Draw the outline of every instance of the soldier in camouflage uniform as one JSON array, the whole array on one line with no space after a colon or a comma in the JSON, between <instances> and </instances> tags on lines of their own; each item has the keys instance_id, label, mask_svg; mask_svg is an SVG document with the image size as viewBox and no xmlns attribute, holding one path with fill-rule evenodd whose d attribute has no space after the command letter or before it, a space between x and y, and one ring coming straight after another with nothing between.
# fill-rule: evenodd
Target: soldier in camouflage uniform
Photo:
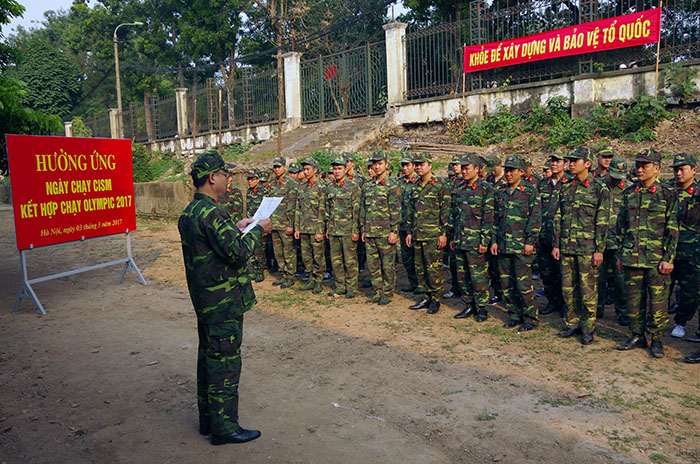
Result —
<instances>
[{"instance_id":1,"label":"soldier in camouflage uniform","mask_svg":"<svg viewBox=\"0 0 700 464\"><path fill-rule=\"evenodd\" d=\"M260 205L264 196L268 195L268 191L259 183L259 173L255 170L249 170L247 176L248 188L246 194L246 208L248 217L252 217L255 213ZM249 263L249 270L257 283L264 281L264 270L265 248L267 241L265 235L255 247L254 254Z\"/></svg>"},{"instance_id":2,"label":"soldier in camouflage uniform","mask_svg":"<svg viewBox=\"0 0 700 464\"><path fill-rule=\"evenodd\" d=\"M442 269L442 250L447 246L447 231L450 212L450 190L447 184L432 173L432 156L426 152L414 154L413 159L416 171L420 178L411 191L411 198L408 209L407 222L409 233L406 238L406 244L415 249L415 266L417 278L419 283L425 291L425 297L417 304L409 307L414 310L427 308L427 314L433 314L438 312L440 305L439 300L444 290L444 277Z\"/></svg>"},{"instance_id":3,"label":"soldier in camouflage uniform","mask_svg":"<svg viewBox=\"0 0 700 464\"><path fill-rule=\"evenodd\" d=\"M532 158L529 156L523 156L522 159L525 169L523 179L523 181L527 182L537 189L542 179L540 175L534 172L534 168L532 164Z\"/></svg>"},{"instance_id":4,"label":"soldier in camouflage uniform","mask_svg":"<svg viewBox=\"0 0 700 464\"><path fill-rule=\"evenodd\" d=\"M668 291L678 238L678 204L676 192L662 185L658 178L662 156L653 149L643 149L634 157L638 181L623 192L623 201L617 222L617 234L620 247L620 264L624 266L625 278L627 285L627 308L629 313L632 336L617 349L624 350L647 346L645 332L649 332L652 338L651 353L653 357L663 357L664 353L661 338L664 329L668 323Z\"/></svg>"},{"instance_id":5,"label":"soldier in camouflage uniform","mask_svg":"<svg viewBox=\"0 0 700 464\"><path fill-rule=\"evenodd\" d=\"M363 185L368 179L355 170L355 154L347 152L342 155L346 161L346 171L345 178L354 182L355 182L360 190L361 191ZM361 272L364 270L366 263L366 248L365 243L358 239L357 244L357 256L358 268Z\"/></svg>"},{"instance_id":6,"label":"soldier in camouflage uniform","mask_svg":"<svg viewBox=\"0 0 700 464\"><path fill-rule=\"evenodd\" d=\"M592 173L594 178L600 179L604 179L609 171L609 167L614 156L613 148L609 146L604 146L598 150L596 154L597 156L597 166L594 172Z\"/></svg>"},{"instance_id":7,"label":"soldier in camouflage uniform","mask_svg":"<svg viewBox=\"0 0 700 464\"><path fill-rule=\"evenodd\" d=\"M540 310L540 314L549 314L557 310L562 316L566 315L564 311L565 306L561 289L561 272L560 263L554 259L551 253L553 248L554 232L553 223L558 203L559 193L564 184L572 179L565 173L565 169L568 164L564 158L564 153L557 149L549 157L550 168L552 172L551 176L541 181L539 185L541 212L541 226L539 238L539 246L537 252L538 268L548 302L544 309Z\"/></svg>"},{"instance_id":8,"label":"soldier in camouflage uniform","mask_svg":"<svg viewBox=\"0 0 700 464\"><path fill-rule=\"evenodd\" d=\"M232 178L229 176L227 188L219 200L231 217L235 223L244 218L244 199L241 190L232 182ZM235 165L229 163L227 165L227 169L232 169ZM209 154L216 151L208 151L202 154Z\"/></svg>"},{"instance_id":9,"label":"soldier in camouflage uniform","mask_svg":"<svg viewBox=\"0 0 700 464\"><path fill-rule=\"evenodd\" d=\"M554 236L552 256L561 262L562 282L562 290L567 310L565 318L566 327L557 334L564 339L581 333L581 344L586 345L593 343L598 295L597 291L598 267L603 263L603 255L606 245L610 208L609 190L605 184L596 180L589 171L593 161L593 154L588 148L578 147L567 156L570 171L575 178L562 187L554 220Z\"/></svg>"},{"instance_id":10,"label":"soldier in camouflage uniform","mask_svg":"<svg viewBox=\"0 0 700 464\"><path fill-rule=\"evenodd\" d=\"M506 306L511 320L504 324L504 328L513 328L519 325L518 331L528 331L534 329L539 321L537 310L534 304L534 292L532 283L531 266L540 229L540 203L536 189L521 180L524 172L521 160L514 156L508 156L504 164L506 185L497 189L495 195L495 236L490 247L491 254L498 257L498 265Z\"/></svg>"},{"instance_id":11,"label":"soldier in camouflage uniform","mask_svg":"<svg viewBox=\"0 0 700 464\"><path fill-rule=\"evenodd\" d=\"M322 291L322 281L325 270L325 248L324 239L325 235L326 199L326 183L318 179L319 165L314 158L309 157L301 163L305 173L306 182L298 192L294 224L294 237L300 240L301 252L306 270L310 273L310 281L300 290L312 290L315 295Z\"/></svg>"},{"instance_id":12,"label":"soldier in camouflage uniform","mask_svg":"<svg viewBox=\"0 0 700 464\"><path fill-rule=\"evenodd\" d=\"M270 173L267 169L261 169L259 172L259 176L260 182L262 186L269 190L270 186L270 182L271 178Z\"/></svg>"},{"instance_id":13,"label":"soldier in camouflage uniform","mask_svg":"<svg viewBox=\"0 0 700 464\"><path fill-rule=\"evenodd\" d=\"M358 277L357 244L359 237L360 187L346 176L346 164L344 156L338 156L331 163L334 173L335 181L327 186L326 201L326 236L330 243L330 252L333 271L336 282L336 288L329 296L345 295L346 298L354 298L358 290Z\"/></svg>"},{"instance_id":14,"label":"soldier in camouflage uniform","mask_svg":"<svg viewBox=\"0 0 700 464\"><path fill-rule=\"evenodd\" d=\"M496 154L491 154L486 157L486 169L483 171L488 172L485 179L494 189L494 193L506 186L501 158ZM486 257L488 268L488 273L490 281L490 286L494 291L494 295L489 301L490 304L494 304L503 300L503 291L501 285L500 271L498 265L498 257L488 252Z\"/></svg>"},{"instance_id":15,"label":"soldier in camouflage uniform","mask_svg":"<svg viewBox=\"0 0 700 464\"><path fill-rule=\"evenodd\" d=\"M243 315L255 304L255 296L247 269L247 262L264 233L270 233L270 220L263 220L243 237L241 230L253 220L247 219L235 224L231 217L216 201L227 188L227 181L230 175L222 158L215 152L206 152L193 161L191 174L196 191L192 201L183 212L178 222L188 287L197 318L199 342L197 362L197 401L199 412L199 430L202 435L212 434L211 443L215 445L247 442L260 437L260 431L243 429L238 422L238 388L241 370L241 347Z\"/></svg>"},{"instance_id":16,"label":"soldier in camouflage uniform","mask_svg":"<svg viewBox=\"0 0 700 464\"><path fill-rule=\"evenodd\" d=\"M369 302L384 305L390 303L394 292L396 277L395 267L396 257L396 243L398 239L398 230L401 217L401 191L397 182L387 176L388 161L385 153L381 151L375 151L371 156L373 180L365 183L362 189L360 220L361 237L367 248L367 267L370 273L374 294Z\"/></svg>"},{"instance_id":17,"label":"soldier in camouflage uniform","mask_svg":"<svg viewBox=\"0 0 700 464\"><path fill-rule=\"evenodd\" d=\"M297 254L293 246L294 217L297 195L297 183L286 174L286 161L284 157L278 156L273 159L273 168L276 178L270 185L269 197L283 197L282 201L271 217L272 225L272 238L274 253L282 275L281 279L272 285L278 285L282 288L287 288L294 285L294 273L296 272Z\"/></svg>"},{"instance_id":18,"label":"soldier in camouflage uniform","mask_svg":"<svg viewBox=\"0 0 700 464\"><path fill-rule=\"evenodd\" d=\"M597 319L603 318L608 292L608 276L612 276L611 281L614 291L614 305L619 324L623 326L629 326L629 319L626 308L626 290L623 271L616 266L619 258L617 238L615 231L617 218L622 204L622 196L625 189L628 185L625 180L628 171L627 160L617 157L612 159L606 177L604 178L610 194L610 219L606 247L603 258L603 262L599 269Z\"/></svg>"},{"instance_id":19,"label":"soldier in camouflage uniform","mask_svg":"<svg viewBox=\"0 0 700 464\"><path fill-rule=\"evenodd\" d=\"M687 204L681 217L681 225L685 228L693 231L697 238L700 234L700 189L695 189L691 197L687 200ZM696 242L692 263L694 268L693 272L696 279L700 279L700 251ZM684 357L684 361L688 363L700 363L700 349ZM695 334L687 336L686 340L690 342L700 343L700 328L698 328ZM693 314L691 313L688 318L692 318ZM700 288L696 287L696 291L700 291Z\"/></svg>"},{"instance_id":20,"label":"soldier in camouflage uniform","mask_svg":"<svg viewBox=\"0 0 700 464\"><path fill-rule=\"evenodd\" d=\"M418 176L415 174L412 156L409 152L405 152L400 159L402 174L397 180L401 189L401 220L399 228L399 232L401 256L401 260L406 270L408 285L400 290L404 292L414 292L418 290L418 281L416 275L414 257L414 247L409 247L406 243L406 237L409 233L408 224L408 211L412 188L418 180Z\"/></svg>"},{"instance_id":21,"label":"soldier in camouflage uniform","mask_svg":"<svg viewBox=\"0 0 700 464\"><path fill-rule=\"evenodd\" d=\"M449 263L450 275L451 275L450 282L451 283L450 290L443 295L444 298L461 297L461 287L457 275L457 266L455 253L450 246L446 246L444 250L444 260ZM453 208L454 202L454 196L456 189L463 183L461 162L464 155L455 155L452 159L449 169L451 169L451 175L447 184L451 198L451 208ZM453 239L453 233L452 229L448 227L448 245Z\"/></svg>"},{"instance_id":22,"label":"soldier in camouflage uniform","mask_svg":"<svg viewBox=\"0 0 700 464\"><path fill-rule=\"evenodd\" d=\"M697 171L696 159L692 154L680 153L675 156L671 166L674 171L675 183L674 188L677 192L679 205L679 237L671 280L669 295L673 293L674 284L677 282L680 288L678 307L674 320L675 325L671 333L673 337L682 338L686 335L685 326L692 318L698 305L698 299L699 281L693 261L694 256L697 252L700 238L696 230L686 225L681 219L687 210L690 198L698 187L698 183L695 178Z\"/></svg>"},{"instance_id":23,"label":"soldier in camouflage uniform","mask_svg":"<svg viewBox=\"0 0 700 464\"><path fill-rule=\"evenodd\" d=\"M449 247L454 250L457 268L457 281L461 288L462 299L466 304L465 309L453 317L457 319L465 318L474 312L477 323L487 320L488 288L488 280L486 264L486 255L492 239L494 224L494 191L491 185L480 179L480 170L485 167L481 159L473 153L465 153L460 160L462 181L454 193L451 214L450 226L453 231L453 237Z\"/></svg>"}]
</instances>

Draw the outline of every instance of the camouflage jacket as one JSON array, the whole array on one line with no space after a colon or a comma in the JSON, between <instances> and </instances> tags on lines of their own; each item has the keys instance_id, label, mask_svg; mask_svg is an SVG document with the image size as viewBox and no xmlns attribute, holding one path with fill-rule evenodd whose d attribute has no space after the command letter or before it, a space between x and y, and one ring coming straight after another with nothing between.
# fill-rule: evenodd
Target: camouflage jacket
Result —
<instances>
[{"instance_id":1,"label":"camouflage jacket","mask_svg":"<svg viewBox=\"0 0 700 464\"><path fill-rule=\"evenodd\" d=\"M691 260L697 249L697 246L700 242L700 238L696 231L684 224L681 219L687 210L689 205L689 201L693 194L698 188L698 183L695 179L692 184L686 189L682 189L682 186L676 183L673 188L677 192L678 198L679 222L679 235L676 253L676 258L687 260Z\"/></svg>"},{"instance_id":2,"label":"camouflage jacket","mask_svg":"<svg viewBox=\"0 0 700 464\"><path fill-rule=\"evenodd\" d=\"M246 195L246 211L247 217L252 217L255 213L259 207L264 197L269 195L269 190L261 185L259 185L254 188L248 188Z\"/></svg>"},{"instance_id":3,"label":"camouflage jacket","mask_svg":"<svg viewBox=\"0 0 700 464\"><path fill-rule=\"evenodd\" d=\"M346 175L346 178L351 181L355 182L360 190L364 184L364 183L368 181L368 179L362 175L356 172L355 172L351 175Z\"/></svg>"},{"instance_id":4,"label":"camouflage jacket","mask_svg":"<svg viewBox=\"0 0 700 464\"><path fill-rule=\"evenodd\" d=\"M235 224L244 218L244 204L242 192L239 188L231 184L224 193L219 200L219 203L223 205L224 209L226 210L233 220Z\"/></svg>"},{"instance_id":5,"label":"camouflage jacket","mask_svg":"<svg viewBox=\"0 0 700 464\"><path fill-rule=\"evenodd\" d=\"M408 206L407 227L414 241L436 239L440 236L446 236L450 214L451 195L449 185L433 175L423 186L420 178L416 183L411 191L411 199Z\"/></svg>"},{"instance_id":6,"label":"camouflage jacket","mask_svg":"<svg viewBox=\"0 0 700 464\"><path fill-rule=\"evenodd\" d=\"M610 196L608 187L604 183L597 181L590 173L582 183L576 179L565 183L561 190L554 220L554 239L552 245L560 249L561 253L570 255L591 256L594 252L603 253L606 247L610 209Z\"/></svg>"},{"instance_id":7,"label":"camouflage jacket","mask_svg":"<svg viewBox=\"0 0 700 464\"><path fill-rule=\"evenodd\" d=\"M675 191L666 187L657 179L648 189L644 189L638 181L623 192L622 206L617 219L617 237L622 264L626 266L644 268L655 268L662 261L672 263L674 258L678 239L678 215L677 196Z\"/></svg>"},{"instance_id":8,"label":"camouflage jacket","mask_svg":"<svg viewBox=\"0 0 700 464\"><path fill-rule=\"evenodd\" d=\"M564 174L556 183L551 176L541 180L538 187L541 207L541 228L539 236L540 241L552 245L554 242L554 217L557 209L559 198L559 193L565 183L571 180L570 175Z\"/></svg>"},{"instance_id":9,"label":"camouflage jacket","mask_svg":"<svg viewBox=\"0 0 700 464\"><path fill-rule=\"evenodd\" d=\"M451 211L450 225L453 232L453 239L456 249L468 251L476 251L480 245L487 246L491 243L494 230L494 190L492 186L484 181L476 179L471 185L464 180L455 191Z\"/></svg>"},{"instance_id":10,"label":"camouflage jacket","mask_svg":"<svg viewBox=\"0 0 700 464\"><path fill-rule=\"evenodd\" d=\"M591 173L594 178L599 179L605 179L606 176L608 171L607 170L605 171L607 172L603 173L601 168L599 167L598 167Z\"/></svg>"},{"instance_id":11,"label":"camouflage jacket","mask_svg":"<svg viewBox=\"0 0 700 464\"><path fill-rule=\"evenodd\" d=\"M275 197L283 197L282 201L271 217L272 227L273 230L283 230L287 227L293 227L294 223L294 217L296 206L296 200L298 193L297 182L286 174L280 179L275 178L271 181L269 187L269 192L266 196Z\"/></svg>"},{"instance_id":12,"label":"camouflage jacket","mask_svg":"<svg viewBox=\"0 0 700 464\"><path fill-rule=\"evenodd\" d=\"M522 180L528 183L537 189L539 189L539 185L542 181L542 177L537 174L533 173L528 176L523 176Z\"/></svg>"},{"instance_id":13,"label":"camouflage jacket","mask_svg":"<svg viewBox=\"0 0 700 464\"><path fill-rule=\"evenodd\" d=\"M411 196L411 191L419 177L415 174L409 179L402 175L397 180L401 189L401 218L399 230L404 231L408 231L407 220L408 222L408 206Z\"/></svg>"},{"instance_id":14,"label":"camouflage jacket","mask_svg":"<svg viewBox=\"0 0 700 464\"><path fill-rule=\"evenodd\" d=\"M540 202L535 188L528 184L520 182L512 192L509 184L499 187L495 194L495 236L491 241L498 244L498 254L522 254L526 245L536 245L541 225L540 212Z\"/></svg>"},{"instance_id":15,"label":"camouflage jacket","mask_svg":"<svg viewBox=\"0 0 700 464\"><path fill-rule=\"evenodd\" d=\"M181 239L187 282L191 298L198 320L202 323L209 324L221 322L239 316L252 307L255 302L255 296L247 269L247 261L252 256L255 246L260 241L264 230L258 225L243 237L230 215L209 196L201 193L195 193L193 200L185 209L179 219L178 226Z\"/></svg>"},{"instance_id":16,"label":"camouflage jacket","mask_svg":"<svg viewBox=\"0 0 700 464\"><path fill-rule=\"evenodd\" d=\"M360 232L365 234L366 238L373 238L388 237L390 232L398 233L401 214L401 191L399 186L395 179L385 177L380 181L369 181L364 184L362 188L360 219Z\"/></svg>"},{"instance_id":17,"label":"camouflage jacket","mask_svg":"<svg viewBox=\"0 0 700 464\"><path fill-rule=\"evenodd\" d=\"M617 235L615 230L617 218L622 205L623 194L625 189L629 184L625 181L621 180L615 180L616 184L612 187L609 187L610 201L610 220L608 230L606 245L606 249L614 250L618 249Z\"/></svg>"},{"instance_id":18,"label":"camouflage jacket","mask_svg":"<svg viewBox=\"0 0 700 464\"><path fill-rule=\"evenodd\" d=\"M306 182L297 189L298 195L296 201L297 206L295 211L294 222L294 230L298 231L302 234L325 234L326 204L326 191L327 183L317 178L316 181Z\"/></svg>"},{"instance_id":19,"label":"camouflage jacket","mask_svg":"<svg viewBox=\"0 0 700 464\"><path fill-rule=\"evenodd\" d=\"M359 234L360 195L361 195L360 187L353 181L344 179L342 182L333 182L327 185L325 214L326 226L329 235L336 236L340 236L354 234Z\"/></svg>"}]
</instances>

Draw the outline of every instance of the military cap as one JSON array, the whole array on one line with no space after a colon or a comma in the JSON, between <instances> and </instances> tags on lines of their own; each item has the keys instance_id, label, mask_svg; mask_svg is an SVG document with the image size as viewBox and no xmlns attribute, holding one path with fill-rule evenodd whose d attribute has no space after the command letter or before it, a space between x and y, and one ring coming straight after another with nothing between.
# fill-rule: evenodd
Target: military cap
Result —
<instances>
[{"instance_id":1,"label":"military cap","mask_svg":"<svg viewBox=\"0 0 700 464\"><path fill-rule=\"evenodd\" d=\"M264 169L263 169L258 172L258 176L262 182L266 182L268 181L270 177L270 173L268 170Z\"/></svg>"},{"instance_id":2,"label":"military cap","mask_svg":"<svg viewBox=\"0 0 700 464\"><path fill-rule=\"evenodd\" d=\"M454 155L450 163L452 165L461 165L462 161L464 155L462 154L458 155Z\"/></svg>"},{"instance_id":3,"label":"military cap","mask_svg":"<svg viewBox=\"0 0 700 464\"><path fill-rule=\"evenodd\" d=\"M333 174L333 165L330 165L328 169L327 168L327 173L329 174Z\"/></svg>"},{"instance_id":4,"label":"military cap","mask_svg":"<svg viewBox=\"0 0 700 464\"><path fill-rule=\"evenodd\" d=\"M461 155L460 159L460 163L462 166L471 164L480 167L482 167L484 164L479 156L474 153L466 152Z\"/></svg>"},{"instance_id":5,"label":"military cap","mask_svg":"<svg viewBox=\"0 0 700 464\"><path fill-rule=\"evenodd\" d=\"M506 159L503 165L506 168L508 168L523 169L522 160L516 156L512 155L509 155Z\"/></svg>"},{"instance_id":6,"label":"military cap","mask_svg":"<svg viewBox=\"0 0 700 464\"><path fill-rule=\"evenodd\" d=\"M635 163L637 162L646 163L652 163L660 165L661 161L661 154L655 150L651 148L646 148L639 151L636 155L634 159Z\"/></svg>"},{"instance_id":7,"label":"military cap","mask_svg":"<svg viewBox=\"0 0 700 464\"><path fill-rule=\"evenodd\" d=\"M428 162L432 163L432 157L430 153L426 152L419 152L414 154L413 158L413 162L416 163Z\"/></svg>"},{"instance_id":8,"label":"military cap","mask_svg":"<svg viewBox=\"0 0 700 464\"><path fill-rule=\"evenodd\" d=\"M615 179L622 180L626 179L629 170L627 162L624 158L614 157L611 162L609 168L609 172L611 177Z\"/></svg>"},{"instance_id":9,"label":"military cap","mask_svg":"<svg viewBox=\"0 0 700 464\"><path fill-rule=\"evenodd\" d=\"M564 157L567 159L572 160L576 159L580 159L593 163L593 155L590 149L583 147L578 147Z\"/></svg>"},{"instance_id":10,"label":"military cap","mask_svg":"<svg viewBox=\"0 0 700 464\"><path fill-rule=\"evenodd\" d=\"M310 165L318 170L320 170L320 168L317 161L312 157L308 157L300 163L302 167L306 165Z\"/></svg>"},{"instance_id":11,"label":"military cap","mask_svg":"<svg viewBox=\"0 0 700 464\"><path fill-rule=\"evenodd\" d=\"M373 152L368 161L376 162L377 161L387 161L387 157L385 153L380 150L378 150Z\"/></svg>"},{"instance_id":12,"label":"military cap","mask_svg":"<svg viewBox=\"0 0 700 464\"><path fill-rule=\"evenodd\" d=\"M400 162L402 164L406 164L411 163L413 162L413 158L411 153L407 152L404 152L401 157Z\"/></svg>"},{"instance_id":13,"label":"military cap","mask_svg":"<svg viewBox=\"0 0 700 464\"><path fill-rule=\"evenodd\" d=\"M291 173L297 173L303 170L302 169L302 168L298 163L294 162L290 164L288 170Z\"/></svg>"},{"instance_id":14,"label":"military cap","mask_svg":"<svg viewBox=\"0 0 700 464\"><path fill-rule=\"evenodd\" d=\"M372 159L372 158L371 156L368 160L367 158L366 165L369 167L371 167L374 162Z\"/></svg>"},{"instance_id":15,"label":"military cap","mask_svg":"<svg viewBox=\"0 0 700 464\"><path fill-rule=\"evenodd\" d=\"M603 147L599 149L596 153L597 156L601 156L603 157L610 158L614 157L614 153L612 147L608 146L603 146Z\"/></svg>"},{"instance_id":16,"label":"military cap","mask_svg":"<svg viewBox=\"0 0 700 464\"><path fill-rule=\"evenodd\" d=\"M345 166L347 161L347 159L344 155L341 155L334 157L331 162L331 166L336 165L340 165Z\"/></svg>"},{"instance_id":17,"label":"military cap","mask_svg":"<svg viewBox=\"0 0 700 464\"><path fill-rule=\"evenodd\" d=\"M560 149L557 149L549 156L550 160L553 159L560 160L564 160L566 157L565 153Z\"/></svg>"},{"instance_id":18,"label":"military cap","mask_svg":"<svg viewBox=\"0 0 700 464\"><path fill-rule=\"evenodd\" d=\"M481 155L477 155L479 159L481 162L481 167L487 166L487 161L486 157L485 157Z\"/></svg>"},{"instance_id":19,"label":"military cap","mask_svg":"<svg viewBox=\"0 0 700 464\"><path fill-rule=\"evenodd\" d=\"M344 159L346 163L350 161L355 162L355 156L354 154L349 152L345 152L342 156Z\"/></svg>"},{"instance_id":20,"label":"military cap","mask_svg":"<svg viewBox=\"0 0 700 464\"><path fill-rule=\"evenodd\" d=\"M286 165L286 161L285 157L281 156L278 156L274 158L272 163L273 167L284 166Z\"/></svg>"},{"instance_id":21,"label":"military cap","mask_svg":"<svg viewBox=\"0 0 700 464\"><path fill-rule=\"evenodd\" d=\"M695 158L692 154L684 153L679 153L675 155L675 156L671 167L675 168L684 165L688 165L692 167L696 167L697 166Z\"/></svg>"},{"instance_id":22,"label":"military cap","mask_svg":"<svg viewBox=\"0 0 700 464\"><path fill-rule=\"evenodd\" d=\"M249 170L246 177L249 179L252 178L258 178L259 176L258 172L255 171L257 170Z\"/></svg>"},{"instance_id":23,"label":"military cap","mask_svg":"<svg viewBox=\"0 0 700 464\"><path fill-rule=\"evenodd\" d=\"M496 154L491 154L486 157L486 166L492 168L498 166L501 162L500 157Z\"/></svg>"},{"instance_id":24,"label":"military cap","mask_svg":"<svg viewBox=\"0 0 700 464\"><path fill-rule=\"evenodd\" d=\"M532 165L532 159L530 156L524 155L521 158L523 162L524 167L528 167Z\"/></svg>"},{"instance_id":25,"label":"military cap","mask_svg":"<svg viewBox=\"0 0 700 464\"><path fill-rule=\"evenodd\" d=\"M222 157L218 153L217 151L209 150L211 151L206 151L198 156L192 164L190 175L196 179L201 179L208 175L222 170L228 172L228 168Z\"/></svg>"}]
</instances>

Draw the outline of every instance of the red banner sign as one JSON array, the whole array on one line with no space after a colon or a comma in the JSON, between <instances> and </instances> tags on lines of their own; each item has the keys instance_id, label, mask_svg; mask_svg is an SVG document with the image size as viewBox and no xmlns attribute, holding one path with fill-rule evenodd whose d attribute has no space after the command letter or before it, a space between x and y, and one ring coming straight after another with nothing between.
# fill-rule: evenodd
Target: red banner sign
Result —
<instances>
[{"instance_id":1,"label":"red banner sign","mask_svg":"<svg viewBox=\"0 0 700 464\"><path fill-rule=\"evenodd\" d=\"M136 230L131 141L122 139L74 138L14 135L6 135L15 222L17 249L25 249Z\"/></svg>"},{"instance_id":2,"label":"red banner sign","mask_svg":"<svg viewBox=\"0 0 700 464\"><path fill-rule=\"evenodd\" d=\"M541 60L608 50L658 42L660 35L661 8L611 18L504 41L464 47L464 69L465 73Z\"/></svg>"}]
</instances>

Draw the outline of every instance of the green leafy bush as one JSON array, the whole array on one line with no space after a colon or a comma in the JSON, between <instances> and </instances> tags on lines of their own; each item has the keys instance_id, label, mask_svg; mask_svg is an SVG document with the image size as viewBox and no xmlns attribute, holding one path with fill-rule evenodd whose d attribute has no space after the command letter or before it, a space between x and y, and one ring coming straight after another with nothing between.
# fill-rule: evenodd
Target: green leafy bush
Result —
<instances>
[{"instance_id":1,"label":"green leafy bush","mask_svg":"<svg viewBox=\"0 0 700 464\"><path fill-rule=\"evenodd\" d=\"M86 126L81 116L77 116L72 119L73 131L73 137L93 137L92 130Z\"/></svg>"},{"instance_id":2,"label":"green leafy bush","mask_svg":"<svg viewBox=\"0 0 700 464\"><path fill-rule=\"evenodd\" d=\"M629 103L607 103L596 106L591 112L591 121L596 133L601 135L633 141L654 140L655 136L653 130L661 121L671 118L672 114L666 110L664 99L651 96L640 96Z\"/></svg>"},{"instance_id":3,"label":"green leafy bush","mask_svg":"<svg viewBox=\"0 0 700 464\"><path fill-rule=\"evenodd\" d=\"M467 126L462 136L462 142L466 144L481 146L506 140L510 140L521 133L521 117L517 115L512 114L504 104L497 108L497 111L486 120Z\"/></svg>"},{"instance_id":4,"label":"green leafy bush","mask_svg":"<svg viewBox=\"0 0 700 464\"><path fill-rule=\"evenodd\" d=\"M673 95L683 100L685 100L691 96L696 85L694 80L698 72L689 66L682 66L677 63L671 63L664 68L664 79L665 87L670 89Z\"/></svg>"},{"instance_id":5,"label":"green leafy bush","mask_svg":"<svg viewBox=\"0 0 700 464\"><path fill-rule=\"evenodd\" d=\"M132 159L134 182L148 182L154 180L154 175L150 163L150 156L145 146L138 144L132 144Z\"/></svg>"},{"instance_id":6,"label":"green leafy bush","mask_svg":"<svg viewBox=\"0 0 700 464\"><path fill-rule=\"evenodd\" d=\"M555 148L561 146L566 146L572 148L581 145L590 140L591 134L590 122L581 118L570 118L567 114L567 118L556 121L548 130L548 138L547 143L550 148Z\"/></svg>"}]
</instances>

